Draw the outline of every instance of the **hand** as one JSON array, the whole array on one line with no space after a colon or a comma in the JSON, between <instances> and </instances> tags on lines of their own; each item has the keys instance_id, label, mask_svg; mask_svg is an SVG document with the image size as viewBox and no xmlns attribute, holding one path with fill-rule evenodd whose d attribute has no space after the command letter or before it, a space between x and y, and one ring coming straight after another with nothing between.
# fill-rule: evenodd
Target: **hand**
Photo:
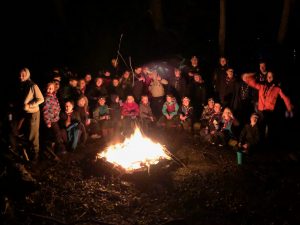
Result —
<instances>
[{"instance_id":1,"label":"hand","mask_svg":"<svg viewBox=\"0 0 300 225\"><path fill-rule=\"evenodd\" d=\"M293 118L294 114L293 115L293 111L286 111L285 113L285 117L288 118Z\"/></svg>"},{"instance_id":2,"label":"hand","mask_svg":"<svg viewBox=\"0 0 300 225\"><path fill-rule=\"evenodd\" d=\"M51 123L50 123L46 125L48 126L46 127L51 128Z\"/></svg>"},{"instance_id":3,"label":"hand","mask_svg":"<svg viewBox=\"0 0 300 225\"><path fill-rule=\"evenodd\" d=\"M249 76L252 76L256 73L243 73L245 74L241 74L243 75L241 76L243 81L246 81Z\"/></svg>"},{"instance_id":4,"label":"hand","mask_svg":"<svg viewBox=\"0 0 300 225\"><path fill-rule=\"evenodd\" d=\"M28 111L30 107L31 106L27 103L26 105L25 103L24 110L27 111Z\"/></svg>"},{"instance_id":5,"label":"hand","mask_svg":"<svg viewBox=\"0 0 300 225\"><path fill-rule=\"evenodd\" d=\"M248 144L244 144L243 147L244 149L248 149Z\"/></svg>"},{"instance_id":6,"label":"hand","mask_svg":"<svg viewBox=\"0 0 300 225\"><path fill-rule=\"evenodd\" d=\"M145 78L143 77L142 77L137 80L145 82Z\"/></svg>"},{"instance_id":7,"label":"hand","mask_svg":"<svg viewBox=\"0 0 300 225\"><path fill-rule=\"evenodd\" d=\"M287 111L285 111L285 118L288 118L289 116L289 112Z\"/></svg>"}]
</instances>

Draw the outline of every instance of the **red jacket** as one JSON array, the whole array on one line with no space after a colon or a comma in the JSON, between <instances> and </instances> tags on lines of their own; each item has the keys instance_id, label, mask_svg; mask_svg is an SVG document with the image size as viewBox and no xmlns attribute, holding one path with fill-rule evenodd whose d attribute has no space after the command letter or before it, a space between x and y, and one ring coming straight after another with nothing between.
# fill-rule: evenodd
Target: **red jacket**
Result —
<instances>
[{"instance_id":1,"label":"red jacket","mask_svg":"<svg viewBox=\"0 0 300 225\"><path fill-rule=\"evenodd\" d=\"M268 110L273 111L275 107L276 102L278 95L282 98L285 104L288 111L291 111L292 109L291 103L289 98L282 92L281 88L274 85L274 83L267 91L267 86L266 84L262 84L256 83L255 78L252 76L245 76L243 80L250 86L258 90L258 96L259 94L258 101L258 109L259 111Z\"/></svg>"},{"instance_id":2,"label":"red jacket","mask_svg":"<svg viewBox=\"0 0 300 225\"><path fill-rule=\"evenodd\" d=\"M125 102L122 107L121 114L124 116L138 116L139 114L139 108L138 104L134 102L132 103Z\"/></svg>"}]
</instances>

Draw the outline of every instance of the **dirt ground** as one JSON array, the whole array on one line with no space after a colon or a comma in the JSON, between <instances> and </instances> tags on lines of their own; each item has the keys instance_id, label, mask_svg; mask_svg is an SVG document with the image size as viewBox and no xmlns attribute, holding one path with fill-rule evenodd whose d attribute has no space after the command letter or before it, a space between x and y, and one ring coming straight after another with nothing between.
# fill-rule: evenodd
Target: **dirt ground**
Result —
<instances>
[{"instance_id":1,"label":"dirt ground","mask_svg":"<svg viewBox=\"0 0 300 225\"><path fill-rule=\"evenodd\" d=\"M27 184L13 179L3 179L7 188L2 191L5 195L2 213L3 224L104 224L127 225L184 224L191 225L198 224L204 225L221 224L225 225L244 224L300 224L300 180L299 171L300 149L298 144L283 138L271 147L250 155L243 155L243 164L238 166L236 152L231 148L222 148L202 143L198 136L185 135L183 132L170 131L166 132L155 132L151 135L152 139L165 145L177 160L165 160L147 170L143 170L130 174L125 173L112 167L109 163L96 159L96 153L102 151L105 147L102 140L91 140L75 152L62 156L60 163L50 159L45 159L35 166L25 165L25 168L29 171L36 182L33 188L26 190Z\"/></svg>"}]
</instances>

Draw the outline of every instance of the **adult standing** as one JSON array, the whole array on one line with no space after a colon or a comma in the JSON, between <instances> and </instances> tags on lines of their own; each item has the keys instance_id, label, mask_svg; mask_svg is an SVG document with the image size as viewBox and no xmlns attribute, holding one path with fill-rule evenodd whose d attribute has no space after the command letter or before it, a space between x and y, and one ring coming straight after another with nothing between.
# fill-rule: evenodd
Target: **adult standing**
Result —
<instances>
[{"instance_id":1,"label":"adult standing","mask_svg":"<svg viewBox=\"0 0 300 225\"><path fill-rule=\"evenodd\" d=\"M264 84L258 83L256 81L253 73L246 73L242 75L242 79L250 86L258 90L258 112L263 120L263 131L266 136L272 136L269 134L274 132L273 127L278 121L274 117L274 111L276 104L278 96L282 98L286 106L287 112L292 113L292 106L289 98L283 92L281 88L275 85L273 72L268 71L266 78L266 82Z\"/></svg>"},{"instance_id":2,"label":"adult standing","mask_svg":"<svg viewBox=\"0 0 300 225\"><path fill-rule=\"evenodd\" d=\"M20 130L21 128L24 129L24 134L34 152L33 161L37 161L39 156L40 147L39 142L40 111L39 106L44 102L44 98L37 84L34 83L30 78L30 72L28 68L22 68L19 74L20 86L16 95L18 99L16 107L17 113L19 113L18 120L18 125L17 129Z\"/></svg>"}]
</instances>

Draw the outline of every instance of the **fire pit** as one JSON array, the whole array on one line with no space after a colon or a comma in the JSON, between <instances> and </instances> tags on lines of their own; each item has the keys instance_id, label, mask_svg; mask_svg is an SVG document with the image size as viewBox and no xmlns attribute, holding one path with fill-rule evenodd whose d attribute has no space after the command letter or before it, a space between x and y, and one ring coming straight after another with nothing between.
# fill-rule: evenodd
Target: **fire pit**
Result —
<instances>
[{"instance_id":1,"label":"fire pit","mask_svg":"<svg viewBox=\"0 0 300 225\"><path fill-rule=\"evenodd\" d=\"M97 159L101 159L106 161L112 164L116 168L125 172L126 173L130 173L147 169L149 174L150 170L150 166L158 164L161 161L170 160L172 159L172 155L164 146L159 143L154 143L151 139L144 136L141 132L138 126L130 137L125 139L124 142L115 144L107 147L103 152L97 154Z\"/></svg>"}]
</instances>

